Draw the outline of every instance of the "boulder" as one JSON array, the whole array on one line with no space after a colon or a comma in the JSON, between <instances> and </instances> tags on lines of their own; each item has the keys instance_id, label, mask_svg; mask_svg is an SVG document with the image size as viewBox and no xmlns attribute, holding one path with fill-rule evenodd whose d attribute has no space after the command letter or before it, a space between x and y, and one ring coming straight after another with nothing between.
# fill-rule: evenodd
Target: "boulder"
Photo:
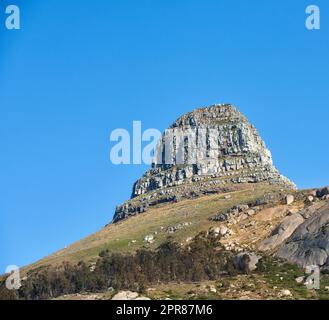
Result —
<instances>
[{"instance_id":1,"label":"boulder","mask_svg":"<svg viewBox=\"0 0 329 320\"><path fill-rule=\"evenodd\" d=\"M138 299L138 293L130 291L121 291L115 295L114 296L112 299L113 300L136 300L137 297Z\"/></svg>"},{"instance_id":2,"label":"boulder","mask_svg":"<svg viewBox=\"0 0 329 320\"><path fill-rule=\"evenodd\" d=\"M316 195L318 196L316 197L323 198L321 197L325 196L329 194L329 186L325 187L321 189L318 189Z\"/></svg>"},{"instance_id":3,"label":"boulder","mask_svg":"<svg viewBox=\"0 0 329 320\"><path fill-rule=\"evenodd\" d=\"M214 236L217 237L220 235L220 228L218 227L214 227L216 228L212 228L209 230L209 234Z\"/></svg>"},{"instance_id":4,"label":"boulder","mask_svg":"<svg viewBox=\"0 0 329 320\"><path fill-rule=\"evenodd\" d=\"M264 251L272 250L276 248L282 244L285 240L289 238L299 225L303 223L304 219L301 215L297 213L298 214L293 214L288 216L284 218L277 228L274 229L270 237L262 242L259 247L259 250Z\"/></svg>"},{"instance_id":5,"label":"boulder","mask_svg":"<svg viewBox=\"0 0 329 320\"><path fill-rule=\"evenodd\" d=\"M234 259L234 264L237 269L243 272L248 273L257 269L257 264L259 261L260 257L258 256L254 253L243 252L238 254L237 254Z\"/></svg>"},{"instance_id":6,"label":"boulder","mask_svg":"<svg viewBox=\"0 0 329 320\"><path fill-rule=\"evenodd\" d=\"M295 263L303 267L306 267L312 265L316 265L326 269L329 267L329 203L326 203L311 215L308 219L298 226L296 230L293 233L279 249L277 253L278 257L285 259L292 263Z\"/></svg>"},{"instance_id":7,"label":"boulder","mask_svg":"<svg viewBox=\"0 0 329 320\"><path fill-rule=\"evenodd\" d=\"M280 292L280 296L285 297L287 297L292 296L291 291L287 289L282 290Z\"/></svg>"},{"instance_id":8,"label":"boulder","mask_svg":"<svg viewBox=\"0 0 329 320\"><path fill-rule=\"evenodd\" d=\"M240 221L245 219L248 218L248 211L250 211L250 215L255 214L255 210L249 210L249 205L245 204L239 204L241 205L236 205L226 211L222 213L220 213L210 218L210 220L215 221L226 221L230 220L231 224L234 220Z\"/></svg>"},{"instance_id":9,"label":"boulder","mask_svg":"<svg viewBox=\"0 0 329 320\"><path fill-rule=\"evenodd\" d=\"M305 278L306 277L302 276L295 279L295 281L299 284L303 283Z\"/></svg>"},{"instance_id":10,"label":"boulder","mask_svg":"<svg viewBox=\"0 0 329 320\"><path fill-rule=\"evenodd\" d=\"M149 243L153 243L154 239L154 235L146 235L144 238L144 242Z\"/></svg>"},{"instance_id":11,"label":"boulder","mask_svg":"<svg viewBox=\"0 0 329 320\"><path fill-rule=\"evenodd\" d=\"M314 201L314 197L312 196L308 196L307 199L309 202L313 202Z\"/></svg>"},{"instance_id":12,"label":"boulder","mask_svg":"<svg viewBox=\"0 0 329 320\"><path fill-rule=\"evenodd\" d=\"M248 216L252 216L255 215L256 211L252 209L248 210L247 209L246 213Z\"/></svg>"},{"instance_id":13,"label":"boulder","mask_svg":"<svg viewBox=\"0 0 329 320\"><path fill-rule=\"evenodd\" d=\"M237 210L239 211L237 212L243 212L249 209L249 205L247 204L241 204L243 205L238 205L233 208Z\"/></svg>"},{"instance_id":14,"label":"boulder","mask_svg":"<svg viewBox=\"0 0 329 320\"><path fill-rule=\"evenodd\" d=\"M294 196L292 195L287 195L285 198L286 204L289 205L293 203L294 201Z\"/></svg>"},{"instance_id":15,"label":"boulder","mask_svg":"<svg viewBox=\"0 0 329 320\"><path fill-rule=\"evenodd\" d=\"M171 234L176 232L177 231L187 227L191 225L193 223L189 222L182 222L184 223L179 223L173 226L168 227L166 230L167 233Z\"/></svg>"},{"instance_id":16,"label":"boulder","mask_svg":"<svg viewBox=\"0 0 329 320\"><path fill-rule=\"evenodd\" d=\"M222 225L218 227L211 228L209 231L210 234L216 237L221 236L219 237L223 237L231 233L231 230L224 225Z\"/></svg>"},{"instance_id":17,"label":"boulder","mask_svg":"<svg viewBox=\"0 0 329 320\"><path fill-rule=\"evenodd\" d=\"M217 293L217 290L215 286L211 285L209 289L210 292L213 293Z\"/></svg>"},{"instance_id":18,"label":"boulder","mask_svg":"<svg viewBox=\"0 0 329 320\"><path fill-rule=\"evenodd\" d=\"M315 197L317 196L317 190L312 190L309 195Z\"/></svg>"},{"instance_id":19,"label":"boulder","mask_svg":"<svg viewBox=\"0 0 329 320\"><path fill-rule=\"evenodd\" d=\"M226 236L229 232L230 231L228 227L227 229L227 227L223 225L219 227L219 234L222 236Z\"/></svg>"}]
</instances>

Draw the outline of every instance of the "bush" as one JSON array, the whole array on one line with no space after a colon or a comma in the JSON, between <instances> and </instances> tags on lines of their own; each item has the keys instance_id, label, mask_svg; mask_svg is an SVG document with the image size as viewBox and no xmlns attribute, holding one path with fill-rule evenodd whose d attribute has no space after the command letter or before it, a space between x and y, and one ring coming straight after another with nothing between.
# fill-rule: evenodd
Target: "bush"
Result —
<instances>
[{"instance_id":1,"label":"bush","mask_svg":"<svg viewBox=\"0 0 329 320\"><path fill-rule=\"evenodd\" d=\"M133 255L125 255L118 253L111 254L107 251L102 251L93 271L83 262L73 265L65 263L58 267L39 271L29 274L27 280L23 282L21 288L16 296L22 299L49 299L62 295L83 292L97 292L104 291L111 287L117 290L131 290L143 292L147 285L158 283L175 282L184 281L183 282L219 279L223 273L236 273L233 262L233 254L224 250L215 239L209 238L204 234L199 234L188 247L180 248L175 242L167 241L154 251L143 249L139 250ZM2 292L3 297L12 293Z\"/></svg>"}]
</instances>

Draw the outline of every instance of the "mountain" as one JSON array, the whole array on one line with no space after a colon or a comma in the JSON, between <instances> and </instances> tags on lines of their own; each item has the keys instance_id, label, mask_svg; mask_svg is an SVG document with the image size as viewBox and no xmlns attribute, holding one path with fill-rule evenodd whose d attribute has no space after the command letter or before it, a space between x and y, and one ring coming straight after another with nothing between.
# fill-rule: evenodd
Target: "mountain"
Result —
<instances>
[{"instance_id":1,"label":"mountain","mask_svg":"<svg viewBox=\"0 0 329 320\"><path fill-rule=\"evenodd\" d=\"M180 117L164 132L156 148L152 166L133 186L131 199L117 207L112 222L98 232L22 269L22 288L16 292L9 292L4 287L4 277L0 282L0 297L32 299L107 299L124 297L134 299L138 297L138 293L119 290L132 290L153 299L329 299L329 277L326 273L329 266L329 188L298 190L293 182L280 174L273 164L271 154L256 130L245 117L232 105L223 104L195 110ZM322 271L320 290L309 290L304 284L307 278L304 268L316 264Z\"/></svg>"},{"instance_id":2,"label":"mountain","mask_svg":"<svg viewBox=\"0 0 329 320\"><path fill-rule=\"evenodd\" d=\"M254 183L265 182L285 188L295 189L297 187L290 181L281 175L273 165L271 154L260 136L244 115L233 106L228 104L223 104L195 110L180 117L164 133L161 140L156 149L152 168L143 175L133 186L132 199L117 207L113 221L115 222L146 211L150 207L159 203L176 201L209 193L220 192L227 186L245 183Z\"/></svg>"}]
</instances>

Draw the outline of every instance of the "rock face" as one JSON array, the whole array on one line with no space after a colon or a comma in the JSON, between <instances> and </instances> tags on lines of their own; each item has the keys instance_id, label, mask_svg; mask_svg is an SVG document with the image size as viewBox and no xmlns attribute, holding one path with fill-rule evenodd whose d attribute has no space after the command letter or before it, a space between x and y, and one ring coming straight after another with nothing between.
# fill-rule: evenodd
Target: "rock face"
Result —
<instances>
[{"instance_id":1,"label":"rock face","mask_svg":"<svg viewBox=\"0 0 329 320\"><path fill-rule=\"evenodd\" d=\"M283 220L280 224L272 233L270 237L262 242L259 247L259 250L264 251L272 250L276 248L282 244L285 240L289 238L299 225L303 223L304 222L304 218L300 214L296 213L283 219Z\"/></svg>"},{"instance_id":2,"label":"rock face","mask_svg":"<svg viewBox=\"0 0 329 320\"><path fill-rule=\"evenodd\" d=\"M286 178L281 175L273 165L270 151L266 147L256 130L242 114L233 105L216 105L206 108L202 108L186 114L175 121L163 135L156 148L152 168L148 171L134 184L131 198L144 201L129 201L117 208L114 218L114 222L142 212L146 211L149 205L160 203L155 200L162 196L163 201L178 201L186 195L186 190L196 192L200 191L204 194L208 192L216 192L232 184L265 182L280 185L285 188L295 189L295 185Z\"/></svg>"},{"instance_id":3,"label":"rock face","mask_svg":"<svg viewBox=\"0 0 329 320\"><path fill-rule=\"evenodd\" d=\"M316 265L329 270L329 204L327 201L323 206L298 227L277 252L277 256L285 259L292 263L295 263L304 267L312 265Z\"/></svg>"}]
</instances>

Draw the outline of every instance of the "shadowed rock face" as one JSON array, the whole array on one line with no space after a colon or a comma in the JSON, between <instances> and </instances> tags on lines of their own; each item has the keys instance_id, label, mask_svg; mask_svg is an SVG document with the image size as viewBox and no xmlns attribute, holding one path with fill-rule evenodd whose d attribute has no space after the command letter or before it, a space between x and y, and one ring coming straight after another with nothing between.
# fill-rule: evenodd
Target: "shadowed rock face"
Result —
<instances>
[{"instance_id":1,"label":"shadowed rock face","mask_svg":"<svg viewBox=\"0 0 329 320\"><path fill-rule=\"evenodd\" d=\"M303 267L314 265L316 265L329 270L329 202L326 202L321 209L316 209L312 216L299 226L281 247L277 252L277 256L287 260L292 263L295 263Z\"/></svg>"},{"instance_id":2,"label":"shadowed rock face","mask_svg":"<svg viewBox=\"0 0 329 320\"><path fill-rule=\"evenodd\" d=\"M266 182L288 188L294 189L296 185L281 175L273 165L271 154L256 130L249 122L244 115L237 110L234 106L225 104L198 109L184 115L177 119L163 135L155 151L154 161L151 168L134 184L131 198L144 197L145 201L137 206L129 202L117 207L114 222L135 214L144 212L150 204L150 198L156 199L160 195L165 202L176 200L180 197L184 197L191 185L200 184L203 193L210 189L212 193L216 188L223 189L226 185L249 183Z\"/></svg>"},{"instance_id":3,"label":"shadowed rock face","mask_svg":"<svg viewBox=\"0 0 329 320\"><path fill-rule=\"evenodd\" d=\"M303 223L304 219L301 214L296 213L296 214L289 216L285 217L277 228L274 230L269 238L264 240L260 245L259 248L260 251L266 251L275 249L280 245L288 238L289 238L299 225Z\"/></svg>"}]
</instances>

